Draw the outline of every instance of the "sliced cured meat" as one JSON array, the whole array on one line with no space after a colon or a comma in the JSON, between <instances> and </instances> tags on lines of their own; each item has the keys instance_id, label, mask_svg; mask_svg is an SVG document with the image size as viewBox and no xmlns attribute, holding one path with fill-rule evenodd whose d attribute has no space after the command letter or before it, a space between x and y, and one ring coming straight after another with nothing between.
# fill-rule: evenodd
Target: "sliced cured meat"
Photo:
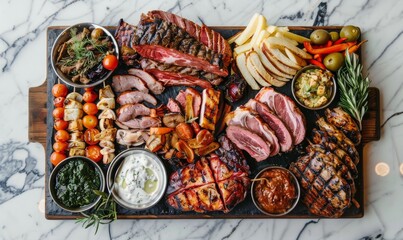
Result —
<instances>
[{"instance_id":1,"label":"sliced cured meat","mask_svg":"<svg viewBox=\"0 0 403 240\"><path fill-rule=\"evenodd\" d=\"M157 103L157 100L151 95L143 92L137 91L126 91L122 93L117 97L117 101L120 105L131 104L140 103L144 101L148 102L154 105L158 104Z\"/></svg>"},{"instance_id":2,"label":"sliced cured meat","mask_svg":"<svg viewBox=\"0 0 403 240\"><path fill-rule=\"evenodd\" d=\"M241 126L261 136L265 139L267 143L270 147L270 157L278 154L280 150L280 146L277 138L275 134L262 119L258 116L256 112L252 112L250 109L243 107L239 107L234 111L230 113L231 118L227 124L230 125L234 125Z\"/></svg>"},{"instance_id":3,"label":"sliced cured meat","mask_svg":"<svg viewBox=\"0 0 403 240\"><path fill-rule=\"evenodd\" d=\"M120 107L117 111L117 116L118 114L117 120L121 122L124 122L137 117L138 116L147 116L151 114L151 109L142 104L137 103L135 104L127 104Z\"/></svg>"},{"instance_id":4,"label":"sliced cured meat","mask_svg":"<svg viewBox=\"0 0 403 240\"><path fill-rule=\"evenodd\" d=\"M160 63L156 61L149 59L144 58L139 61L141 62L140 63L142 68L143 69L147 71L151 69L157 69L161 71L172 72L173 72L186 76L190 76L209 81L212 85L219 85L223 80L223 78L215 74L199 70L188 66L186 67L173 65L171 64Z\"/></svg>"},{"instance_id":5,"label":"sliced cured meat","mask_svg":"<svg viewBox=\"0 0 403 240\"><path fill-rule=\"evenodd\" d=\"M260 161L264 160L268 158L270 154L270 150L269 146L264 139L257 134L242 127L239 126L229 125L226 130L227 136L237 147L249 153L256 161Z\"/></svg>"},{"instance_id":6,"label":"sliced cured meat","mask_svg":"<svg viewBox=\"0 0 403 240\"><path fill-rule=\"evenodd\" d=\"M212 86L211 85L208 81L199 79L199 78L186 75L182 75L178 73L172 72L162 71L155 69L151 69L147 71L152 74L154 76L161 82L162 82L164 86L187 86L191 87L198 86L204 88L209 88Z\"/></svg>"},{"instance_id":7,"label":"sliced cured meat","mask_svg":"<svg viewBox=\"0 0 403 240\"><path fill-rule=\"evenodd\" d=\"M122 124L130 128L137 129L144 129L152 127L157 127L161 125L161 122L159 118L150 117L144 116L144 117L132 119L124 122L117 121L116 120L117 124Z\"/></svg>"},{"instance_id":8,"label":"sliced cured meat","mask_svg":"<svg viewBox=\"0 0 403 240\"><path fill-rule=\"evenodd\" d=\"M257 112L258 112L259 115L268 125L275 133L279 142L281 149L282 152L286 152L291 150L293 146L293 140L291 135L285 124L283 123L281 119L264 104L255 100L256 99L251 99L244 105L247 107Z\"/></svg>"},{"instance_id":9,"label":"sliced cured meat","mask_svg":"<svg viewBox=\"0 0 403 240\"><path fill-rule=\"evenodd\" d=\"M228 75L228 70L220 67L220 66L210 64L210 62L201 58L187 54L185 54L175 49L165 47L157 45L137 45L133 47L142 57L151 59L160 62L170 64L174 64L174 65L186 67L191 66L194 68L215 74L224 77Z\"/></svg>"},{"instance_id":10,"label":"sliced cured meat","mask_svg":"<svg viewBox=\"0 0 403 240\"><path fill-rule=\"evenodd\" d=\"M169 98L167 105L168 110L173 113L181 113L182 111L181 112L181 107L179 103L175 100L173 98Z\"/></svg>"},{"instance_id":11,"label":"sliced cured meat","mask_svg":"<svg viewBox=\"0 0 403 240\"><path fill-rule=\"evenodd\" d=\"M165 89L163 85L159 82L152 76L146 72L142 70L133 68L128 70L128 73L137 77L141 79L146 83L147 87L152 93L157 94L161 94L164 90Z\"/></svg>"},{"instance_id":12,"label":"sliced cured meat","mask_svg":"<svg viewBox=\"0 0 403 240\"><path fill-rule=\"evenodd\" d=\"M302 142L305 138L306 130L305 117L299 109L292 100L288 97L275 91L272 87L263 87L256 96L255 99L260 102L265 103L283 122L288 128L293 137L293 143L296 145Z\"/></svg>"},{"instance_id":13,"label":"sliced cured meat","mask_svg":"<svg viewBox=\"0 0 403 240\"><path fill-rule=\"evenodd\" d=\"M139 78L135 76L131 75L114 75L113 78L112 86L115 92L122 92L126 91L131 90L134 88L142 92L146 93L150 92L149 91L145 83Z\"/></svg>"}]
</instances>

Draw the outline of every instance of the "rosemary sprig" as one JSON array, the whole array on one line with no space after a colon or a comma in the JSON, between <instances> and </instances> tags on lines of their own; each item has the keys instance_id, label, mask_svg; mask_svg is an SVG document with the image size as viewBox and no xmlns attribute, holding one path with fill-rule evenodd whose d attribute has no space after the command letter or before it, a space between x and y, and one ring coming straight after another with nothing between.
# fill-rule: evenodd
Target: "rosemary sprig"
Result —
<instances>
[{"instance_id":1,"label":"rosemary sprig","mask_svg":"<svg viewBox=\"0 0 403 240\"><path fill-rule=\"evenodd\" d=\"M357 55L353 53L350 54L346 48L345 57L345 63L343 67L339 69L337 74L338 84L340 88L340 100L339 105L347 112L357 120L360 129L362 129L362 120L365 114L368 109L368 89L370 81L367 75L364 79L362 72L362 66Z\"/></svg>"},{"instance_id":2,"label":"rosemary sprig","mask_svg":"<svg viewBox=\"0 0 403 240\"><path fill-rule=\"evenodd\" d=\"M92 226L95 227L95 234L97 234L100 224L108 224L112 222L117 219L116 203L111 196L111 191L108 195L102 191L94 190L94 193L99 196L101 196L101 200L94 208L89 214L83 212L82 214L84 217L76 219L76 223L82 223L82 226L86 228L86 229Z\"/></svg>"}]
</instances>

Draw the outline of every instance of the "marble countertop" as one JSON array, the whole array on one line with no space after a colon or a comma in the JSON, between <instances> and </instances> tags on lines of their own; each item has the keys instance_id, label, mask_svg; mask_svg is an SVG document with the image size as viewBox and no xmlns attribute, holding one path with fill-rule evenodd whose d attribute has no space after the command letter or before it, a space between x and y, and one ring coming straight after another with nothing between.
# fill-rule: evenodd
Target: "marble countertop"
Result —
<instances>
[{"instance_id":1,"label":"marble countertop","mask_svg":"<svg viewBox=\"0 0 403 240\"><path fill-rule=\"evenodd\" d=\"M365 217L358 219L328 219L290 220L284 219L248 220L244 219L230 220L121 220L100 227L98 234L94 236L92 230L85 230L73 221L46 221L44 214L44 149L40 144L28 142L28 88L41 85L46 77L46 29L50 26L63 26L81 22L93 22L102 25L116 25L121 17L130 23L137 23L140 13L155 9L166 10L206 25L245 25L255 12L265 15L270 23L276 25L342 25L351 24L360 26L363 32L363 38L370 40L363 47L362 56L365 72L370 74L372 86L381 89L381 123L393 114L403 111L403 94L400 90L403 84L403 10L403 1L394 0L376 1L363 0L357 1L319 1L315 0L305 1L288 0L280 1L204 1L179 0L173 1L142 0L138 1L70 1L52 1L34 0L30 1L2 1L0 13L0 100L0 197L0 239L190 239L403 239L403 205L399 203L403 197L403 148L399 147L403 138L403 116L396 116L383 126L380 141L369 143L364 150L365 188Z\"/></svg>"}]
</instances>

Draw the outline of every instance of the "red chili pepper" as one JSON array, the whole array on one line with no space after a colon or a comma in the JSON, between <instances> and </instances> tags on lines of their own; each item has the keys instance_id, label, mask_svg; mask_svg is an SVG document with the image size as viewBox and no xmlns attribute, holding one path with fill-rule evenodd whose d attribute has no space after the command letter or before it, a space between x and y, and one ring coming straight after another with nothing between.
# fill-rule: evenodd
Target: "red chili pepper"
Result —
<instances>
[{"instance_id":1,"label":"red chili pepper","mask_svg":"<svg viewBox=\"0 0 403 240\"><path fill-rule=\"evenodd\" d=\"M367 40L363 40L365 41L362 41L358 44L350 47L349 46L348 51L350 54L356 52L360 47L363 43L367 42Z\"/></svg>"},{"instance_id":2,"label":"red chili pepper","mask_svg":"<svg viewBox=\"0 0 403 240\"><path fill-rule=\"evenodd\" d=\"M340 52L345 50L350 47L356 44L356 42L351 42L335 45L328 47L317 49L313 49L311 44L309 43L311 42L304 42L304 46L307 51L312 54L328 54L336 52Z\"/></svg>"},{"instance_id":3,"label":"red chili pepper","mask_svg":"<svg viewBox=\"0 0 403 240\"><path fill-rule=\"evenodd\" d=\"M342 42L346 42L344 41L348 39L346 38L340 38L334 42L334 45L344 43Z\"/></svg>"},{"instance_id":4,"label":"red chili pepper","mask_svg":"<svg viewBox=\"0 0 403 240\"><path fill-rule=\"evenodd\" d=\"M309 62L314 65L321 67L322 69L326 69L325 65L323 63L318 61L314 59L309 59Z\"/></svg>"},{"instance_id":5,"label":"red chili pepper","mask_svg":"<svg viewBox=\"0 0 403 240\"><path fill-rule=\"evenodd\" d=\"M332 41L330 40L329 40L326 45L326 47L329 47L333 45Z\"/></svg>"},{"instance_id":6,"label":"red chili pepper","mask_svg":"<svg viewBox=\"0 0 403 240\"><path fill-rule=\"evenodd\" d=\"M321 62L323 62L322 59L323 61L323 57L322 54L315 54L313 58L318 61Z\"/></svg>"}]
</instances>

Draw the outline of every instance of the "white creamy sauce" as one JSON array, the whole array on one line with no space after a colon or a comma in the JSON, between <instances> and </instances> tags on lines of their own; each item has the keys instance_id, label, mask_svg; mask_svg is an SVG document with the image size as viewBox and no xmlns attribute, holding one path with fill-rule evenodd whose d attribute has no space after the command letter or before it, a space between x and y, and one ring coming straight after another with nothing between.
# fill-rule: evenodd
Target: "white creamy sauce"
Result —
<instances>
[{"instance_id":1,"label":"white creamy sauce","mask_svg":"<svg viewBox=\"0 0 403 240\"><path fill-rule=\"evenodd\" d=\"M152 160L148 156L144 155L132 155L127 157L123 160L122 164L118 170L114 183L115 185L115 190L122 200L134 204L145 204L151 201L153 197L159 188L159 176L161 176L161 171Z\"/></svg>"}]
</instances>

